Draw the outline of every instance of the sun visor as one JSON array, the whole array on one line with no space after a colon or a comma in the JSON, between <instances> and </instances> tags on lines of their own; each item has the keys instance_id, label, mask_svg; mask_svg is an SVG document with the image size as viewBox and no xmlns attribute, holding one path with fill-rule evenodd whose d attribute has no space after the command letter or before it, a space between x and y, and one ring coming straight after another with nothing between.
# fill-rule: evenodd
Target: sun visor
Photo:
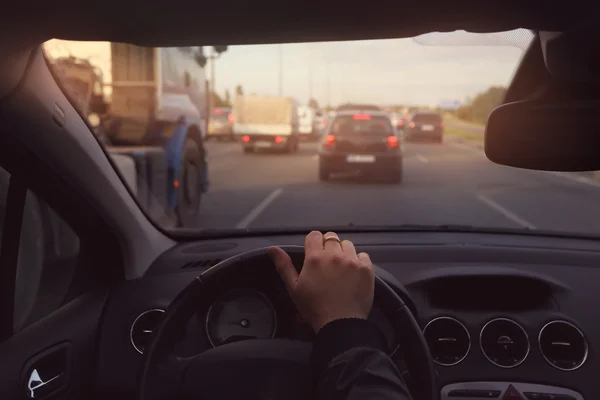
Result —
<instances>
[{"instance_id":1,"label":"sun visor","mask_svg":"<svg viewBox=\"0 0 600 400\"><path fill-rule=\"evenodd\" d=\"M600 83L600 33L598 29L586 28L578 28L577 30L562 32L539 32L545 64L552 77L559 81L569 82L590 83Z\"/></svg>"},{"instance_id":2,"label":"sun visor","mask_svg":"<svg viewBox=\"0 0 600 400\"><path fill-rule=\"evenodd\" d=\"M458 30L450 32L433 32L420 35L413 38L413 41L424 46L431 46L464 47L483 46L487 47L494 46L504 47L506 46L519 48L523 50L527 49L536 35L531 31L526 29L517 29L509 31L486 33L469 32L462 30Z\"/></svg>"}]
</instances>

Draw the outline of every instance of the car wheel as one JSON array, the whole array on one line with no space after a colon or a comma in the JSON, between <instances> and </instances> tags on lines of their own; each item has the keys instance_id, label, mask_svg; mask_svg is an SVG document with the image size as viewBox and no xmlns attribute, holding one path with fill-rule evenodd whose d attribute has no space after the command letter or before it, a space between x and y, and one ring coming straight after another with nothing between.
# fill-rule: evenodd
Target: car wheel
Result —
<instances>
[{"instance_id":1,"label":"car wheel","mask_svg":"<svg viewBox=\"0 0 600 400\"><path fill-rule=\"evenodd\" d=\"M181 163L180 175L178 179L180 183L178 190L177 203L176 210L178 227L197 227L201 201L204 190L204 182L206 170L206 165L205 154L200 144L193 139L189 138L185 140L184 151Z\"/></svg>"},{"instance_id":2,"label":"car wheel","mask_svg":"<svg viewBox=\"0 0 600 400\"><path fill-rule=\"evenodd\" d=\"M392 177L392 182L397 183L401 183L403 179L403 168L401 164L396 168Z\"/></svg>"},{"instance_id":3,"label":"car wheel","mask_svg":"<svg viewBox=\"0 0 600 400\"><path fill-rule=\"evenodd\" d=\"M330 173L329 170L322 166L320 166L319 169L319 177L320 181L328 181L330 177Z\"/></svg>"}]
</instances>

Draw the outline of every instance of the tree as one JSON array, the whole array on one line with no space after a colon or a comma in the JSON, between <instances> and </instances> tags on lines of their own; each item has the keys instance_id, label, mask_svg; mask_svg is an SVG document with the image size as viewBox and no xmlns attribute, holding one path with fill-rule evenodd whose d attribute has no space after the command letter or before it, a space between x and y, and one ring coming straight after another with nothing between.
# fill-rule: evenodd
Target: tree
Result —
<instances>
[{"instance_id":1,"label":"tree","mask_svg":"<svg viewBox=\"0 0 600 400\"><path fill-rule=\"evenodd\" d=\"M241 85L237 85L235 91L236 91L236 95L240 96L244 95L243 87Z\"/></svg>"},{"instance_id":2,"label":"tree","mask_svg":"<svg viewBox=\"0 0 600 400\"><path fill-rule=\"evenodd\" d=\"M468 99L466 103L457 110L456 114L459 118L470 121L485 123L491 111L502 103L506 90L504 87L496 86L492 86L485 91L476 95L472 100Z\"/></svg>"},{"instance_id":3,"label":"tree","mask_svg":"<svg viewBox=\"0 0 600 400\"><path fill-rule=\"evenodd\" d=\"M230 93L228 89L226 89L225 93L224 102L226 105L227 106L231 106L231 98Z\"/></svg>"},{"instance_id":4,"label":"tree","mask_svg":"<svg viewBox=\"0 0 600 400\"><path fill-rule=\"evenodd\" d=\"M311 98L308 104L309 107L313 109L317 110L319 109L319 105L316 99L312 98Z\"/></svg>"}]
</instances>

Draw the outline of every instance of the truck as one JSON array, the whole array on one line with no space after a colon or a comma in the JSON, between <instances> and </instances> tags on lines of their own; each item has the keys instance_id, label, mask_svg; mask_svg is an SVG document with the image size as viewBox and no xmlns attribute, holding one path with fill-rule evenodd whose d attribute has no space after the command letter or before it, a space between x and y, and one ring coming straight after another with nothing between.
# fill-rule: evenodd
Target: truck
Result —
<instances>
[{"instance_id":1,"label":"truck","mask_svg":"<svg viewBox=\"0 0 600 400\"><path fill-rule=\"evenodd\" d=\"M208 171L204 141L208 126L208 85L205 75L203 49L194 47L152 48L119 43L106 43L109 61L101 67L91 62L89 58L75 54L54 56L50 50L45 52L67 96L89 124L125 178L142 208L163 226L178 227L197 227L201 200L208 187Z\"/></svg>"},{"instance_id":2,"label":"truck","mask_svg":"<svg viewBox=\"0 0 600 400\"><path fill-rule=\"evenodd\" d=\"M299 124L299 128L300 138L304 140L309 140L316 139L316 124L315 111L311 107L307 106L298 106Z\"/></svg>"},{"instance_id":3,"label":"truck","mask_svg":"<svg viewBox=\"0 0 600 400\"><path fill-rule=\"evenodd\" d=\"M270 149L283 151L289 153L297 152L299 148L298 102L292 98L280 96L238 95L234 100L233 109L234 133L240 142L245 153L251 153L261 149Z\"/></svg>"}]
</instances>

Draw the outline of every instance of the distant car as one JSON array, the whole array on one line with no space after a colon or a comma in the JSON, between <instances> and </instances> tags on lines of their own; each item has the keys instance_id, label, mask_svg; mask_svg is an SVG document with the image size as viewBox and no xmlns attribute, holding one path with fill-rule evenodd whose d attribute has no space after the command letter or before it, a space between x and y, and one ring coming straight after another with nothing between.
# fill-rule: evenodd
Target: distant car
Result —
<instances>
[{"instance_id":1,"label":"distant car","mask_svg":"<svg viewBox=\"0 0 600 400\"><path fill-rule=\"evenodd\" d=\"M369 104L358 104L349 103L338 106L335 111L337 112L346 111L360 110L367 111L383 111L380 106Z\"/></svg>"},{"instance_id":2,"label":"distant car","mask_svg":"<svg viewBox=\"0 0 600 400\"><path fill-rule=\"evenodd\" d=\"M387 113L379 111L348 111L337 112L328 129L322 141L319 151L319 180L328 180L334 173L364 173L396 182L402 181L402 145Z\"/></svg>"},{"instance_id":3,"label":"distant car","mask_svg":"<svg viewBox=\"0 0 600 400\"><path fill-rule=\"evenodd\" d=\"M439 113L433 112L418 112L413 114L409 123L408 124L408 129L403 130L405 133L404 138L409 141L426 140L432 140L440 143L443 141L444 131L444 126L442 117Z\"/></svg>"},{"instance_id":4,"label":"distant car","mask_svg":"<svg viewBox=\"0 0 600 400\"><path fill-rule=\"evenodd\" d=\"M317 140L316 123L316 118L315 111L311 107L305 106L298 106L298 115L299 135L301 139L306 140Z\"/></svg>"},{"instance_id":5,"label":"distant car","mask_svg":"<svg viewBox=\"0 0 600 400\"><path fill-rule=\"evenodd\" d=\"M393 113L391 117L392 123L398 130L403 130L406 128L407 122L402 114L398 113Z\"/></svg>"},{"instance_id":6,"label":"distant car","mask_svg":"<svg viewBox=\"0 0 600 400\"><path fill-rule=\"evenodd\" d=\"M329 116L326 112L318 110L315 113L315 126L316 134L320 137L325 133L328 127L329 120Z\"/></svg>"},{"instance_id":7,"label":"distant car","mask_svg":"<svg viewBox=\"0 0 600 400\"><path fill-rule=\"evenodd\" d=\"M218 107L213 109L209 119L207 138L214 138L218 140L234 140L233 125L234 121L233 118L232 109L227 107Z\"/></svg>"}]
</instances>

